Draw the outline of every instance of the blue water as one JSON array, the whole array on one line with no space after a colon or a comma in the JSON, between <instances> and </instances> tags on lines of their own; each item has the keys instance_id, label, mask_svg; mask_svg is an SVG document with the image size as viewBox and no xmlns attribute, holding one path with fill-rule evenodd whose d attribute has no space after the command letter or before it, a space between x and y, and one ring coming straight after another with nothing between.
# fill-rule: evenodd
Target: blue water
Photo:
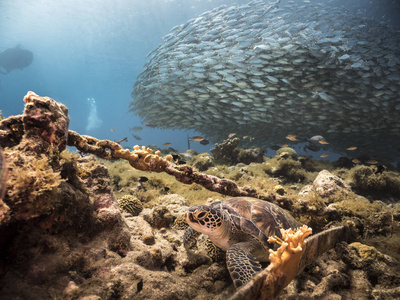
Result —
<instances>
[{"instance_id":1,"label":"blue water","mask_svg":"<svg viewBox=\"0 0 400 300\"><path fill-rule=\"evenodd\" d=\"M126 137L130 140L122 146L144 145L155 144L160 147L167 142L180 151L187 150L187 136L200 135L193 131L153 129L143 126L140 119L128 112L132 88L137 76L141 71L146 60L146 55L162 42L162 36L166 35L171 28L222 4L243 4L249 1L209 0L113 0L108 1L48 0L35 1L21 0L1 0L0 5L0 52L18 45L35 53L33 63L23 70L14 70L6 75L0 74L0 107L5 117L22 113L23 109L23 97L30 90L42 96L48 96L63 103L69 108L70 121L70 129L102 139L118 140ZM208 151L213 145L203 146L193 141L190 147L200 152ZM136 133L128 130L134 126L142 126L142 131ZM131 135L132 133L140 136L143 140L137 141Z\"/></svg>"},{"instance_id":2,"label":"blue water","mask_svg":"<svg viewBox=\"0 0 400 300\"><path fill-rule=\"evenodd\" d=\"M163 130L143 127L139 118L128 112L128 105L131 100L132 87L146 60L146 55L162 42L162 36L166 35L172 27L215 7L221 5L222 1L150 1L136 0L96 1L44 0L40 1L14 0L1 0L0 5L0 52L18 45L35 53L33 64L22 70L14 70L6 75L0 74L0 107L5 117L23 113L23 96L30 90L42 96L48 96L65 104L68 108L71 121L70 129L102 139L118 140L128 136L128 143L123 143L124 146L155 144L161 147L163 143L172 142L171 146L181 151L187 150L187 136L199 135L193 131ZM205 146L192 142L191 148L202 152L210 150L211 145ZM134 126L142 126L142 131L136 133L128 130ZM93 103L87 100L93 98L97 113L94 118ZM140 136L143 140L137 141L131 135L133 133ZM234 1L223 1L228 4Z\"/></svg>"}]
</instances>

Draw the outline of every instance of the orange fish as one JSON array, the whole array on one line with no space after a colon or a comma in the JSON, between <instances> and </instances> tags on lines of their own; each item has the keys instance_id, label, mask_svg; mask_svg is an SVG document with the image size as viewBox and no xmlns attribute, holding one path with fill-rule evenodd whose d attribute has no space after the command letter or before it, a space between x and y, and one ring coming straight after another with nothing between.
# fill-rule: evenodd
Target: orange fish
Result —
<instances>
[{"instance_id":1,"label":"orange fish","mask_svg":"<svg viewBox=\"0 0 400 300\"><path fill-rule=\"evenodd\" d=\"M288 144L282 144L281 147L283 148L284 147L288 147Z\"/></svg>"},{"instance_id":2,"label":"orange fish","mask_svg":"<svg viewBox=\"0 0 400 300\"><path fill-rule=\"evenodd\" d=\"M291 141L297 141L297 135L290 134L285 137Z\"/></svg>"},{"instance_id":3,"label":"orange fish","mask_svg":"<svg viewBox=\"0 0 400 300\"><path fill-rule=\"evenodd\" d=\"M164 146L168 146L172 144L168 142L163 144Z\"/></svg>"},{"instance_id":4,"label":"orange fish","mask_svg":"<svg viewBox=\"0 0 400 300\"><path fill-rule=\"evenodd\" d=\"M195 136L191 138L190 139L190 140L195 141L200 141L204 140L204 138L200 136Z\"/></svg>"},{"instance_id":5,"label":"orange fish","mask_svg":"<svg viewBox=\"0 0 400 300\"><path fill-rule=\"evenodd\" d=\"M357 149L357 147L353 146L346 149L347 150L352 151Z\"/></svg>"},{"instance_id":6,"label":"orange fish","mask_svg":"<svg viewBox=\"0 0 400 300\"><path fill-rule=\"evenodd\" d=\"M371 164L376 164L379 162L376 160L369 160L367 161L366 162L366 163Z\"/></svg>"},{"instance_id":7,"label":"orange fish","mask_svg":"<svg viewBox=\"0 0 400 300\"><path fill-rule=\"evenodd\" d=\"M324 140L322 140L318 142L321 143L319 144L326 145L330 143Z\"/></svg>"},{"instance_id":8,"label":"orange fish","mask_svg":"<svg viewBox=\"0 0 400 300\"><path fill-rule=\"evenodd\" d=\"M361 161L357 159L353 159L352 161L354 164L358 164L362 162Z\"/></svg>"},{"instance_id":9,"label":"orange fish","mask_svg":"<svg viewBox=\"0 0 400 300\"><path fill-rule=\"evenodd\" d=\"M231 138L237 134L235 133L230 133L228 136L228 138Z\"/></svg>"},{"instance_id":10,"label":"orange fish","mask_svg":"<svg viewBox=\"0 0 400 300\"><path fill-rule=\"evenodd\" d=\"M245 139L249 136L243 136L243 139Z\"/></svg>"},{"instance_id":11,"label":"orange fish","mask_svg":"<svg viewBox=\"0 0 400 300\"><path fill-rule=\"evenodd\" d=\"M330 155L328 154L321 154L320 157L323 158L327 157Z\"/></svg>"}]
</instances>

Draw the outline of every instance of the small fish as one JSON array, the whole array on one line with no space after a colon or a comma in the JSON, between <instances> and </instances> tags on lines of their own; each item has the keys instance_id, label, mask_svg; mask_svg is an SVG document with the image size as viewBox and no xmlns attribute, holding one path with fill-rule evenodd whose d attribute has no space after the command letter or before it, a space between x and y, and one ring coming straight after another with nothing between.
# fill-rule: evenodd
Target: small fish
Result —
<instances>
[{"instance_id":1,"label":"small fish","mask_svg":"<svg viewBox=\"0 0 400 300\"><path fill-rule=\"evenodd\" d=\"M120 140L116 140L115 142L119 144L125 141L128 142L128 138L126 137L124 137L124 138Z\"/></svg>"},{"instance_id":2,"label":"small fish","mask_svg":"<svg viewBox=\"0 0 400 300\"><path fill-rule=\"evenodd\" d=\"M142 140L142 138L140 136L136 135L132 135L134 134L131 135L137 140Z\"/></svg>"},{"instance_id":3,"label":"small fish","mask_svg":"<svg viewBox=\"0 0 400 300\"><path fill-rule=\"evenodd\" d=\"M230 133L228 136L228 138L231 138L235 136L237 134L235 133Z\"/></svg>"},{"instance_id":4,"label":"small fish","mask_svg":"<svg viewBox=\"0 0 400 300\"><path fill-rule=\"evenodd\" d=\"M153 128L158 126L158 124L154 122L147 122L142 124L144 125L144 126Z\"/></svg>"},{"instance_id":5,"label":"small fish","mask_svg":"<svg viewBox=\"0 0 400 300\"><path fill-rule=\"evenodd\" d=\"M299 141L297 139L297 135L290 134L286 136L286 139L289 139L291 141Z\"/></svg>"},{"instance_id":6,"label":"small fish","mask_svg":"<svg viewBox=\"0 0 400 300\"><path fill-rule=\"evenodd\" d=\"M131 131L137 132L142 130L143 128L140 126L135 126L129 129Z\"/></svg>"},{"instance_id":7,"label":"small fish","mask_svg":"<svg viewBox=\"0 0 400 300\"><path fill-rule=\"evenodd\" d=\"M112 128L111 127L110 132L114 132L114 128Z\"/></svg>"},{"instance_id":8,"label":"small fish","mask_svg":"<svg viewBox=\"0 0 400 300\"><path fill-rule=\"evenodd\" d=\"M200 142L201 145L206 145L210 143L208 140L204 139L201 141Z\"/></svg>"},{"instance_id":9,"label":"small fish","mask_svg":"<svg viewBox=\"0 0 400 300\"><path fill-rule=\"evenodd\" d=\"M245 139L249 136L243 136L243 139Z\"/></svg>"},{"instance_id":10,"label":"small fish","mask_svg":"<svg viewBox=\"0 0 400 300\"><path fill-rule=\"evenodd\" d=\"M320 157L323 158L327 157L330 155L328 154L321 154Z\"/></svg>"},{"instance_id":11,"label":"small fish","mask_svg":"<svg viewBox=\"0 0 400 300\"><path fill-rule=\"evenodd\" d=\"M356 159L352 159L352 162L355 164L359 164L362 162L360 160Z\"/></svg>"},{"instance_id":12,"label":"small fish","mask_svg":"<svg viewBox=\"0 0 400 300\"><path fill-rule=\"evenodd\" d=\"M138 182L143 182L141 183L146 182L150 179L146 178L148 177L142 176L138 178Z\"/></svg>"},{"instance_id":13,"label":"small fish","mask_svg":"<svg viewBox=\"0 0 400 300\"><path fill-rule=\"evenodd\" d=\"M379 161L375 160L372 159L365 162L368 164L377 164L378 162Z\"/></svg>"},{"instance_id":14,"label":"small fish","mask_svg":"<svg viewBox=\"0 0 400 300\"><path fill-rule=\"evenodd\" d=\"M290 146L287 144L282 144L281 146L282 148Z\"/></svg>"},{"instance_id":15,"label":"small fish","mask_svg":"<svg viewBox=\"0 0 400 300\"><path fill-rule=\"evenodd\" d=\"M200 136L193 136L195 137L191 137L190 140L193 141L199 141L199 142L204 140L204 138Z\"/></svg>"},{"instance_id":16,"label":"small fish","mask_svg":"<svg viewBox=\"0 0 400 300\"><path fill-rule=\"evenodd\" d=\"M357 149L357 147L353 146L346 149L347 150L352 151Z\"/></svg>"},{"instance_id":17,"label":"small fish","mask_svg":"<svg viewBox=\"0 0 400 300\"><path fill-rule=\"evenodd\" d=\"M162 145L166 146L170 146L172 144L169 142L167 142Z\"/></svg>"},{"instance_id":18,"label":"small fish","mask_svg":"<svg viewBox=\"0 0 400 300\"><path fill-rule=\"evenodd\" d=\"M322 140L318 142L323 145L327 145L330 143L324 140Z\"/></svg>"}]
</instances>

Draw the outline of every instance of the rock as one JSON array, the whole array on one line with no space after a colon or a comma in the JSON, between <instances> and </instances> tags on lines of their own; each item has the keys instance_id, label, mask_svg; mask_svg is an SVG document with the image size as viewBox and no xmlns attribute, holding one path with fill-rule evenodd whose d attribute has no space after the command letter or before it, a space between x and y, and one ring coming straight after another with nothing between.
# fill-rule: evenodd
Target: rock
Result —
<instances>
[{"instance_id":1,"label":"rock","mask_svg":"<svg viewBox=\"0 0 400 300\"><path fill-rule=\"evenodd\" d=\"M322 197L326 198L331 196L338 192L348 193L350 189L343 181L343 180L327 171L328 170L322 170L318 175L314 181L313 184L313 189Z\"/></svg>"},{"instance_id":2,"label":"rock","mask_svg":"<svg viewBox=\"0 0 400 300\"><path fill-rule=\"evenodd\" d=\"M222 164L227 164L234 165L240 163L249 164L253 162L257 162L259 163L263 162L265 150L261 148L257 148L245 149L237 147L241 139L237 138L234 138L232 139L228 139L219 144L217 143L214 148L209 151L213 154L214 159L218 162Z\"/></svg>"},{"instance_id":3,"label":"rock","mask_svg":"<svg viewBox=\"0 0 400 300\"><path fill-rule=\"evenodd\" d=\"M204 153L196 156L194 158L192 162L192 164L197 170L201 171L205 171L209 168L213 166L214 166L214 158L210 155L208 153Z\"/></svg>"},{"instance_id":4,"label":"rock","mask_svg":"<svg viewBox=\"0 0 400 300\"><path fill-rule=\"evenodd\" d=\"M142 237L142 240L144 244L149 245L154 245L155 243L155 239L153 235L146 235Z\"/></svg>"},{"instance_id":5,"label":"rock","mask_svg":"<svg viewBox=\"0 0 400 300\"><path fill-rule=\"evenodd\" d=\"M297 158L297 153L293 148L287 147L283 147L279 149L278 149L276 153L275 157L280 158L284 158L282 159L288 158L292 158L290 159L296 160Z\"/></svg>"}]
</instances>

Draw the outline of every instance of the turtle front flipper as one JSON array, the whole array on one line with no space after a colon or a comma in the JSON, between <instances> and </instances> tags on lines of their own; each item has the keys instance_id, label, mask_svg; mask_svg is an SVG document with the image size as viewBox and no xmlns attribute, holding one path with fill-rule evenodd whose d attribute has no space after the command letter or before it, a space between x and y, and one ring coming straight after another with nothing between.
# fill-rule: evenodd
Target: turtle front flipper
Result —
<instances>
[{"instance_id":1,"label":"turtle front flipper","mask_svg":"<svg viewBox=\"0 0 400 300\"><path fill-rule=\"evenodd\" d=\"M243 242L232 245L228 249L226 255L227 267L229 271L234 284L236 289L245 284L257 273L261 271L261 265L249 251L252 247L252 242Z\"/></svg>"},{"instance_id":2,"label":"turtle front flipper","mask_svg":"<svg viewBox=\"0 0 400 300\"><path fill-rule=\"evenodd\" d=\"M188 227L185 232L183 238L184 242L184 246L186 249L190 249L194 247L196 245L196 241L198 237L201 233L194 230L193 228L189 227Z\"/></svg>"}]
</instances>

